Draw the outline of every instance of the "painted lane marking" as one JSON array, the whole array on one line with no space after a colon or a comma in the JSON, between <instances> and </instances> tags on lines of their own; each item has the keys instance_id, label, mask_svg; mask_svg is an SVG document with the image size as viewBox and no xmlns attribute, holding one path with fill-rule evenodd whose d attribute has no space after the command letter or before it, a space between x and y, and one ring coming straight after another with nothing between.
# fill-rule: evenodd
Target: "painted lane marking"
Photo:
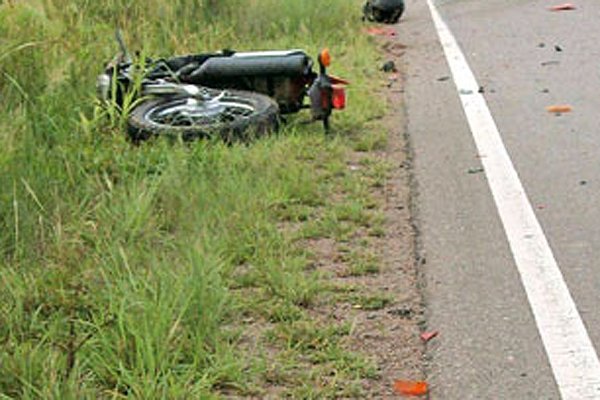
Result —
<instances>
[{"instance_id":1,"label":"painted lane marking","mask_svg":"<svg viewBox=\"0 0 600 400\"><path fill-rule=\"evenodd\" d=\"M479 85L451 31L441 17L432 0L427 0L437 31L449 65L479 154L485 154L481 161L520 276L562 398L568 400L600 399L600 362L558 265L507 151L483 95L479 93Z\"/></svg>"}]
</instances>

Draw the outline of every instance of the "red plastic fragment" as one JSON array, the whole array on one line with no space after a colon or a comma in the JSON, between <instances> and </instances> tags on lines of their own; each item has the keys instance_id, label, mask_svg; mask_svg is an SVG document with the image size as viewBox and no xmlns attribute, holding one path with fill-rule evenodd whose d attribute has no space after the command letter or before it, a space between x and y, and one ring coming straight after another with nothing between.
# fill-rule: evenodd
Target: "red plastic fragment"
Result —
<instances>
[{"instance_id":1,"label":"red plastic fragment","mask_svg":"<svg viewBox=\"0 0 600 400\"><path fill-rule=\"evenodd\" d=\"M394 384L394 389L395 393L402 395L409 396L425 396L428 392L428 383L421 381L414 381L396 380Z\"/></svg>"},{"instance_id":2,"label":"red plastic fragment","mask_svg":"<svg viewBox=\"0 0 600 400\"><path fill-rule=\"evenodd\" d=\"M392 28L370 27L365 30L367 34L374 36L396 36L397 34L396 30Z\"/></svg>"},{"instance_id":3,"label":"red plastic fragment","mask_svg":"<svg viewBox=\"0 0 600 400\"><path fill-rule=\"evenodd\" d=\"M420 336L421 340L425 343L429 342L429 341L438 336L439 332L440 331L430 331L426 332L423 332Z\"/></svg>"},{"instance_id":4,"label":"red plastic fragment","mask_svg":"<svg viewBox=\"0 0 600 400\"><path fill-rule=\"evenodd\" d=\"M564 4L555 5L551 7L550 8L551 11L560 11L575 10L576 8L576 6L574 4L570 3L562 3Z\"/></svg>"}]
</instances>

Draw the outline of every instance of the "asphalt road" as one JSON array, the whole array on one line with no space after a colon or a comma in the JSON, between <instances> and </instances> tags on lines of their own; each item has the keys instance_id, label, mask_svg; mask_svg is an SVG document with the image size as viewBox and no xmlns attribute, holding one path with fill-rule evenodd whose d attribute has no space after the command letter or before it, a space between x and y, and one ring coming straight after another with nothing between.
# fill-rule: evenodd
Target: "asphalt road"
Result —
<instances>
[{"instance_id":1,"label":"asphalt road","mask_svg":"<svg viewBox=\"0 0 600 400\"><path fill-rule=\"evenodd\" d=\"M433 399L561 399L555 379L484 173L480 173L481 162L426 3L422 0L407 0L407 13L398 27L398 40L408 46L405 56L407 128L413 150L416 192L416 215L426 287L428 329L441 331L439 337L429 344L429 376ZM600 107L600 47L597 38L600 33L600 1L579 0L575 11L549 12L549 1L497 0L437 0L438 9L459 43L479 83L505 145L545 234L594 346L600 349L600 245L600 209L597 205L600 189L600 136L598 118ZM574 112L556 116L545 111L546 105L571 104Z\"/></svg>"}]
</instances>

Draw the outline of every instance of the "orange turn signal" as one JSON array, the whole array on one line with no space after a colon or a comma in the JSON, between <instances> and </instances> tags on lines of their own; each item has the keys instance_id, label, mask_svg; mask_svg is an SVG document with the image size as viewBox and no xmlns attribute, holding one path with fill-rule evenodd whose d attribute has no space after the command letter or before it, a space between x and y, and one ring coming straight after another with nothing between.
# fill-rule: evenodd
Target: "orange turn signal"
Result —
<instances>
[{"instance_id":1,"label":"orange turn signal","mask_svg":"<svg viewBox=\"0 0 600 400\"><path fill-rule=\"evenodd\" d=\"M329 67L331 63L331 56L329 50L330 49L324 48L319 55L319 59L322 65L326 67Z\"/></svg>"}]
</instances>

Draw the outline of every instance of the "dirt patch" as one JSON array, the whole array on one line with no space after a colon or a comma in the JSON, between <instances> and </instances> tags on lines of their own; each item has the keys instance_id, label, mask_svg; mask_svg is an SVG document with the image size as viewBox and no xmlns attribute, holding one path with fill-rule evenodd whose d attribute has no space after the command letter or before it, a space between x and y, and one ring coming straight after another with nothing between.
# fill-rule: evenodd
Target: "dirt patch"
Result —
<instances>
[{"instance_id":1,"label":"dirt patch","mask_svg":"<svg viewBox=\"0 0 600 400\"><path fill-rule=\"evenodd\" d=\"M424 347L419 337L424 319L415 251L414 231L411 218L410 165L409 154L405 134L405 121L402 88L402 79L399 75L384 88L389 104L389 111L383 122L389 134L388 146L379 156L385 159L390 166L389 176L384 187L375 194L383 199L385 214L385 235L373 241L374 246L382 257L383 266L379 274L353 279L355 285L367 288L369 292L382 292L387 294L391 300L386 306L378 310L355 313L354 345L375 359L380 373L380 379L366 382L366 388L370 398L394 398L393 383L397 379L420 380L424 378L423 367ZM386 59L396 59L403 54L387 52ZM384 45L384 50L391 48Z\"/></svg>"},{"instance_id":2,"label":"dirt patch","mask_svg":"<svg viewBox=\"0 0 600 400\"><path fill-rule=\"evenodd\" d=\"M386 223L386 235L375 242L383 257L384 267L380 274L366 279L359 283L372 288L379 288L390 294L394 301L384 308L375 312L364 315L358 326L356 341L358 346L376 358L381 374L380 382L370 382L369 393L374 397L393 397L393 382L397 379L424 379L422 365L424 349L419 337L423 316L422 298L419 289L419 274L415 257L415 234L411 219L410 164L405 134L405 121L400 79L393 82L387 91L387 96L390 103L389 112L385 119L384 123L389 133L389 145L383 155L391 167L389 179L381 194L384 198Z\"/></svg>"},{"instance_id":3,"label":"dirt patch","mask_svg":"<svg viewBox=\"0 0 600 400\"><path fill-rule=\"evenodd\" d=\"M371 194L382 209L385 220L382 234L374 235L368 231L359 231L346 246L353 247L361 241L368 241L367 249L377 257L379 264L378 271L360 270L356 275L348 271L348 262L340 248L340 244L329 240L314 241L308 244L318 256L321 261L319 268L331 271L335 277L332 281L341 287L352 288L346 299L330 302L314 310L315 318L327 316L331 320L351 323L352 329L347 346L351 349L367 355L377 367L378 378L363 380L364 398L397 398L393 391L394 381L398 379L413 380L424 380L423 364L424 346L419 337L424 320L418 265L415 256L415 233L411 218L411 184L410 159L405 132L405 118L403 104L402 75L394 72L385 76L381 91L389 103L389 111L382 121L377 121L387 130L387 146L383 149L368 153L356 152L350 156L349 167L357 168L365 157L374 157L388 166L385 184L371 188ZM394 61L397 66L403 54L393 42L386 42L381 46L385 61Z\"/></svg>"}]
</instances>

